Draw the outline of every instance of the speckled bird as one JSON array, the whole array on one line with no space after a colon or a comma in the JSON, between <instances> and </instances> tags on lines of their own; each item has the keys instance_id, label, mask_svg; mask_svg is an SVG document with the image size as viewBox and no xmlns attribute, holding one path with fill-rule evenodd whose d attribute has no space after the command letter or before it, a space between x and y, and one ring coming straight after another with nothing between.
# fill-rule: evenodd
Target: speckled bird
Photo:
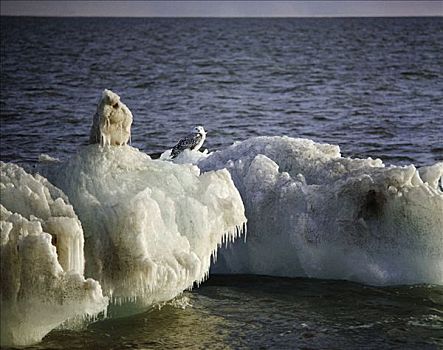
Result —
<instances>
[{"instance_id":1,"label":"speckled bird","mask_svg":"<svg viewBox=\"0 0 443 350\"><path fill-rule=\"evenodd\" d=\"M179 140L177 144L172 148L171 155L171 159L175 158L175 157L186 149L194 150L196 151L200 149L204 142L206 138L206 132L202 126L198 126L194 128L192 133Z\"/></svg>"}]
</instances>

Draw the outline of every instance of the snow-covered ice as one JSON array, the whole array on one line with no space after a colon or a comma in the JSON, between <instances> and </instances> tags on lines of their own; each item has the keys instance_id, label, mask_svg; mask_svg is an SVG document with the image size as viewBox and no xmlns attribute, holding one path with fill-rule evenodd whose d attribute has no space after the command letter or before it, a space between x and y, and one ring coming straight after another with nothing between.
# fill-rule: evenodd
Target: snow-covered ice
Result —
<instances>
[{"instance_id":1,"label":"snow-covered ice","mask_svg":"<svg viewBox=\"0 0 443 350\"><path fill-rule=\"evenodd\" d=\"M233 240L246 221L243 204L228 171L224 169L200 174L199 168L190 164L177 164L161 160L151 160L149 156L130 146L116 147L102 147L91 145L84 148L74 157L60 166L55 165L48 174L48 178L68 195L82 223L85 233L85 254L87 258L86 275L98 279L106 295L111 295L115 301L136 300L147 305L168 300L203 280L208 274L212 255L216 253L217 248L224 240Z\"/></svg>"},{"instance_id":2,"label":"snow-covered ice","mask_svg":"<svg viewBox=\"0 0 443 350\"><path fill-rule=\"evenodd\" d=\"M94 280L84 278L83 232L81 224L64 194L39 175L32 176L16 165L0 162L1 184L0 224L1 244L1 345L28 345L39 341L51 330L70 318L92 316L106 309L108 301L102 294L100 285Z\"/></svg>"},{"instance_id":3,"label":"snow-covered ice","mask_svg":"<svg viewBox=\"0 0 443 350\"><path fill-rule=\"evenodd\" d=\"M338 146L316 143L310 140L284 137L257 137L236 144L226 149L202 158L197 162L202 171L227 168L243 198L248 220L248 235L246 241L238 240L231 246L219 252L219 259L211 271L215 273L246 273L293 277L304 276L320 278L347 279L375 285L430 283L443 284L443 195L439 184L443 175L443 163L418 170L412 165L404 167L387 167L379 160L342 158Z\"/></svg>"},{"instance_id":4,"label":"snow-covered ice","mask_svg":"<svg viewBox=\"0 0 443 350\"><path fill-rule=\"evenodd\" d=\"M72 317L96 314L106 308L108 295L113 303L133 301L144 306L167 301L204 280L220 245L231 242L240 235L248 221L248 234L220 249L211 273L246 273L278 276L344 279L379 285L427 283L443 284L443 197L442 188L443 162L417 170L413 165L404 167L386 166L378 159L354 159L342 157L338 146L316 143L310 140L284 137L258 137L237 143L226 149L208 154L186 150L170 162L167 151L158 161L130 146L101 146L94 144L81 148L77 154L65 162L42 156L40 170L45 177L29 174L15 164L1 164L1 270L2 344L25 345L38 341L53 328Z\"/></svg>"},{"instance_id":5,"label":"snow-covered ice","mask_svg":"<svg viewBox=\"0 0 443 350\"><path fill-rule=\"evenodd\" d=\"M93 117L93 123L90 132L90 138L89 142L92 144L99 143L102 145L126 145L131 140L131 127L133 119L132 113L126 105L120 101L120 96L110 90L106 89L103 92L95 114Z\"/></svg>"}]
</instances>

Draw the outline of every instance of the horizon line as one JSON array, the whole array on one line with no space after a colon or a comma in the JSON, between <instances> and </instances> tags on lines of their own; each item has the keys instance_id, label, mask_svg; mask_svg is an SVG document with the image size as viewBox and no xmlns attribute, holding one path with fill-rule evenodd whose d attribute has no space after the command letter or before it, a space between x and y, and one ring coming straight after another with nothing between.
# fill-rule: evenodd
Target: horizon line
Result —
<instances>
[{"instance_id":1,"label":"horizon line","mask_svg":"<svg viewBox=\"0 0 443 350\"><path fill-rule=\"evenodd\" d=\"M10 14L4 15L0 14L0 17L15 17L38 18L191 18L195 19L200 18L218 18L222 19L237 18L251 18L255 19L264 18L268 19L271 18L423 18L421 17L443 18L443 14L433 14L411 15L340 15L310 15L288 16L280 16L276 15L272 16L205 16L191 16L185 15L171 16L167 15L145 16L119 16L97 15L30 15Z\"/></svg>"}]
</instances>

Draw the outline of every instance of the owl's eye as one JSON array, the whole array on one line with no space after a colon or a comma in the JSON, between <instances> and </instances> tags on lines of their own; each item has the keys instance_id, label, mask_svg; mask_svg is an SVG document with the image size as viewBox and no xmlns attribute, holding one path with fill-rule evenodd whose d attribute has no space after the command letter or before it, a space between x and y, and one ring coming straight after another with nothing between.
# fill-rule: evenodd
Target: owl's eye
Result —
<instances>
[{"instance_id":1,"label":"owl's eye","mask_svg":"<svg viewBox=\"0 0 443 350\"><path fill-rule=\"evenodd\" d=\"M112 104L113 108L118 108L119 104L118 106L118 103L115 103L113 106Z\"/></svg>"}]
</instances>

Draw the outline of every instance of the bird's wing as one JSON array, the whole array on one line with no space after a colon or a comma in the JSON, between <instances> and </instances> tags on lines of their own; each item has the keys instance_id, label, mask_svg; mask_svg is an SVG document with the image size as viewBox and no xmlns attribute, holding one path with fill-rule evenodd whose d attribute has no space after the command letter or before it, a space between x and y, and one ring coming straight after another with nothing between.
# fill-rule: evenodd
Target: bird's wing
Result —
<instances>
[{"instance_id":1,"label":"bird's wing","mask_svg":"<svg viewBox=\"0 0 443 350\"><path fill-rule=\"evenodd\" d=\"M191 134L181 139L173 148L171 153L173 157L180 153L181 152L186 149L195 147L201 139L202 136L199 134Z\"/></svg>"}]
</instances>

